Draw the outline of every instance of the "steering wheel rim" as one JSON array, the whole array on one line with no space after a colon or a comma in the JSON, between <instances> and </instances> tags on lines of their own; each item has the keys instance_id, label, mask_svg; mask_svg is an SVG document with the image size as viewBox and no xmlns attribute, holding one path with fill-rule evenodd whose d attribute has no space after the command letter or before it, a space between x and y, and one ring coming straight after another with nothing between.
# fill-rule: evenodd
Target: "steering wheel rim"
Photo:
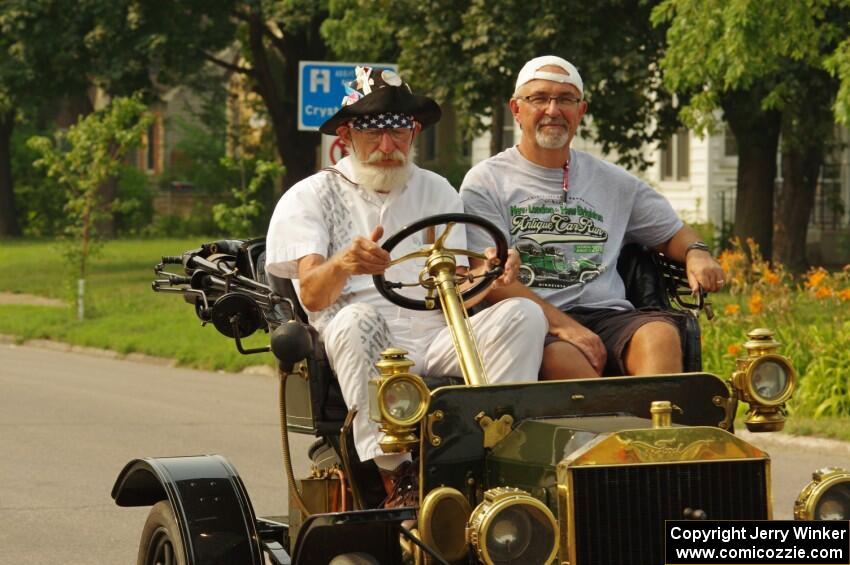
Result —
<instances>
[{"instance_id":1,"label":"steering wheel rim","mask_svg":"<svg viewBox=\"0 0 850 565\"><path fill-rule=\"evenodd\" d=\"M402 241L414 233L428 227L451 223L471 224L484 229L494 241L499 262L499 266L490 270L475 283L461 294L461 299L465 301L479 294L488 288L495 279L502 274L508 255L508 244L503 232L494 224L488 220L470 214L460 213L447 213L430 216L417 221L403 228L385 241L381 248L390 253ZM442 309L441 300L435 300L436 308L429 308L424 300L409 298L398 293L388 282L383 274L373 275L373 282L379 293L392 303L402 307L414 310L423 310Z\"/></svg>"}]
</instances>

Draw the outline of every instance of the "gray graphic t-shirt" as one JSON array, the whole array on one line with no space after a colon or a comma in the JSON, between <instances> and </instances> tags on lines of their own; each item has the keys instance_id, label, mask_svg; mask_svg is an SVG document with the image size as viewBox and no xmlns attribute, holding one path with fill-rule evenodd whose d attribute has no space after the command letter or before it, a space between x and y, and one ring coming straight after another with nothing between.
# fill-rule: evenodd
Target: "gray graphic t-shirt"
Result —
<instances>
[{"instance_id":1,"label":"gray graphic t-shirt","mask_svg":"<svg viewBox=\"0 0 850 565\"><path fill-rule=\"evenodd\" d=\"M616 270L617 259L623 244L637 242L652 247L669 240L683 225L667 200L644 182L621 168L579 151L571 150L568 190L564 198L563 169L542 167L527 160L513 147L474 166L465 177L461 189L465 212L486 218L501 228L521 259L520 280L557 307L582 306L600 308L633 309L626 299L624 285ZM470 232L470 243L476 246L484 243L474 241Z\"/></svg>"}]
</instances>

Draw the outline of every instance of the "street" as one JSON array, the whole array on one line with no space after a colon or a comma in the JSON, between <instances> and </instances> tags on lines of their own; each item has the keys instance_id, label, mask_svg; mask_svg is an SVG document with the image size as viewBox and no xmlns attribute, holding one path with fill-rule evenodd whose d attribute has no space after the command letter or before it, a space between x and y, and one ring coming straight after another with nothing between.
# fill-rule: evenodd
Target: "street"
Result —
<instances>
[{"instance_id":1,"label":"street","mask_svg":"<svg viewBox=\"0 0 850 565\"><path fill-rule=\"evenodd\" d=\"M135 457L219 453L226 455L242 475L257 515L286 514L285 478L280 450L276 379L269 376L197 371L0 343L0 565L59 563L66 565L123 564L135 562L139 536L148 508L117 508L109 495L115 479L124 464ZM743 435L745 439L765 448L772 455L774 518L790 519L793 500L814 469L827 465L850 467L850 445L778 435ZM313 437L292 434L295 471L300 476L306 471L305 452Z\"/></svg>"},{"instance_id":2,"label":"street","mask_svg":"<svg viewBox=\"0 0 850 565\"><path fill-rule=\"evenodd\" d=\"M276 379L268 376L206 372L172 368L27 347L0 346L0 565L60 563L65 565L122 564L135 563L138 541L149 508L119 508L109 495L117 474L129 460L137 457L224 453L241 474L258 515L286 514L285 478L280 450ZM308 469L303 456L313 437L291 434L296 474L302 474Z\"/></svg>"}]
</instances>

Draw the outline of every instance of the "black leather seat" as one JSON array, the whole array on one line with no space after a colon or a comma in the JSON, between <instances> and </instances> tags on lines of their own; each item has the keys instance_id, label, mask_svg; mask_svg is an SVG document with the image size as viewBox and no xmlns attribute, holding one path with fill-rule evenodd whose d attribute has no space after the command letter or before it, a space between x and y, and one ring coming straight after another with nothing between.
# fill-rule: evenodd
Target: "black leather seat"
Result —
<instances>
[{"instance_id":1,"label":"black leather seat","mask_svg":"<svg viewBox=\"0 0 850 565\"><path fill-rule=\"evenodd\" d=\"M617 269L625 285L627 299L638 309L651 308L679 313L680 329L683 335L683 368L685 372L697 372L702 370L700 330L698 314L702 305L698 302L691 304L684 300L691 292L687 282L684 265L670 260L658 253L644 246L637 244L628 244L622 248L618 261Z\"/></svg>"}]
</instances>

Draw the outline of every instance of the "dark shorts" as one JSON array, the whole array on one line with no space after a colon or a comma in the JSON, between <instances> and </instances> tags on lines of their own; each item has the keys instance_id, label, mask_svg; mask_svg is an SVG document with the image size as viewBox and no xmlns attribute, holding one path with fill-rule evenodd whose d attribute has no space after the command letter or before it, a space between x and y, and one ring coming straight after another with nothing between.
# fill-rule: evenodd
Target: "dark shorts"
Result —
<instances>
[{"instance_id":1,"label":"dark shorts","mask_svg":"<svg viewBox=\"0 0 850 565\"><path fill-rule=\"evenodd\" d=\"M678 329L682 348L684 352L685 315L680 313L652 309L630 310L592 309L580 307L575 307L564 311L573 319L598 335L605 345L607 353L607 362L603 376L620 375L626 375L623 356L626 347L637 330L642 326L650 322L660 321L669 323ZM557 336L546 335L544 346L561 340Z\"/></svg>"}]
</instances>

